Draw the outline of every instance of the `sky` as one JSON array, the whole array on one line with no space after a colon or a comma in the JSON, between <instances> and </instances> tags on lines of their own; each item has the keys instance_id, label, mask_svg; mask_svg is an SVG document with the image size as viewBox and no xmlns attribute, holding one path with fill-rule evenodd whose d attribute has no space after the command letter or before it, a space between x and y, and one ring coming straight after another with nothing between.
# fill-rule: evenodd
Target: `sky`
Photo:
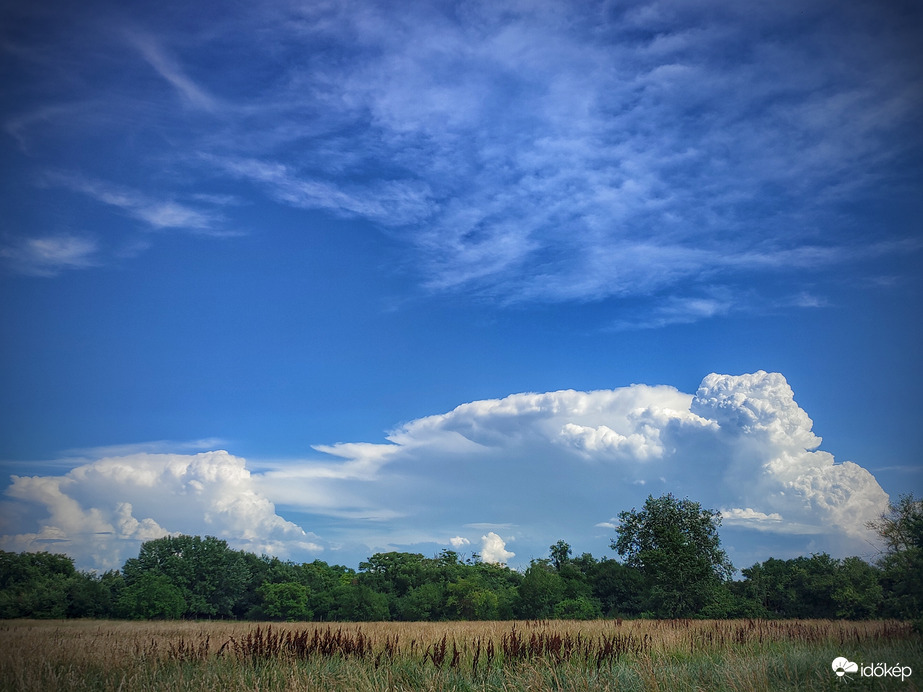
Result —
<instances>
[{"instance_id":1,"label":"sky","mask_svg":"<svg viewBox=\"0 0 923 692\"><path fill-rule=\"evenodd\" d=\"M219 536L235 547L301 562L317 559L353 567L376 552L399 550L434 555L445 549L522 569L562 538L578 553L610 557L620 514L668 492L722 512L721 540L735 566L820 552L875 560L881 547L866 526L904 492L923 494L920 354L923 306L923 10L917 2L788 0L759 4L722 0L379 2L369 0L31 3L9 0L0 9L0 549L66 552L81 569L118 569L147 540L178 533Z\"/></svg>"}]
</instances>

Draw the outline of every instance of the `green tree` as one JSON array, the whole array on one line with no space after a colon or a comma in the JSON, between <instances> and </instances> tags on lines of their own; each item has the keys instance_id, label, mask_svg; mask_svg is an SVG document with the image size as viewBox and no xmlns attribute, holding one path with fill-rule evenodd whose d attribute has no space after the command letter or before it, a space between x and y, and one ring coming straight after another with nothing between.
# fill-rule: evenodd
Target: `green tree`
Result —
<instances>
[{"instance_id":1,"label":"green tree","mask_svg":"<svg viewBox=\"0 0 923 692\"><path fill-rule=\"evenodd\" d=\"M738 600L732 612L742 617L827 618L843 617L857 619L874 617L878 612L882 597L879 570L857 557L849 557L841 561L833 558L826 552L785 560L770 558L741 571L745 580L730 585Z\"/></svg>"},{"instance_id":2,"label":"green tree","mask_svg":"<svg viewBox=\"0 0 923 692\"><path fill-rule=\"evenodd\" d=\"M154 540L143 543L138 557L127 560L123 569L126 586L130 587L145 573L160 574L167 578L169 582L178 588L186 605L185 616L197 618L220 617L233 617L235 606L246 592L250 572L242 553L229 548L226 541L209 536L205 537L179 535Z\"/></svg>"},{"instance_id":3,"label":"green tree","mask_svg":"<svg viewBox=\"0 0 923 692\"><path fill-rule=\"evenodd\" d=\"M396 616L398 620L407 621L435 621L443 619L447 616L447 600L445 586L438 582L428 582L411 589L408 593L397 600L396 607Z\"/></svg>"},{"instance_id":4,"label":"green tree","mask_svg":"<svg viewBox=\"0 0 923 692\"><path fill-rule=\"evenodd\" d=\"M263 598L260 588L266 583L277 583L289 580L288 568L295 568L289 563L285 563L277 558L264 555L259 556L248 552L241 552L241 558L247 573L245 587L235 602L233 609L233 617L243 619L263 619L262 606ZM278 574L275 566L284 566L285 574Z\"/></svg>"},{"instance_id":5,"label":"green tree","mask_svg":"<svg viewBox=\"0 0 923 692\"><path fill-rule=\"evenodd\" d=\"M68 614L68 590L80 578L75 569L72 557L45 552L33 553L14 553L0 551L0 618L65 618Z\"/></svg>"},{"instance_id":6,"label":"green tree","mask_svg":"<svg viewBox=\"0 0 923 692\"><path fill-rule=\"evenodd\" d=\"M789 561L793 567L790 584L792 593L793 612L788 616L802 618L830 618L835 617L837 605L833 595L840 582L839 562L826 553L817 553L807 557L802 556Z\"/></svg>"},{"instance_id":7,"label":"green tree","mask_svg":"<svg viewBox=\"0 0 923 692\"><path fill-rule=\"evenodd\" d=\"M391 552L374 554L366 561L359 564L360 573L359 580L361 584L386 597L391 617L395 619L399 617L399 602L412 590L432 579L432 564L422 554L391 551Z\"/></svg>"},{"instance_id":8,"label":"green tree","mask_svg":"<svg viewBox=\"0 0 923 692\"><path fill-rule=\"evenodd\" d=\"M35 618L76 618L89 617L96 618L109 617L114 614L115 602L122 584L121 575L116 571L107 572L100 576L90 572L78 572L74 566L73 559L64 555L43 552L37 553L7 553L0 550L0 618L30 617Z\"/></svg>"},{"instance_id":9,"label":"green tree","mask_svg":"<svg viewBox=\"0 0 923 692\"><path fill-rule=\"evenodd\" d=\"M519 617L526 619L541 619L553 617L556 604L564 598L565 585L563 580L550 564L548 560L532 560L524 575L519 587Z\"/></svg>"},{"instance_id":10,"label":"green tree","mask_svg":"<svg viewBox=\"0 0 923 692\"><path fill-rule=\"evenodd\" d=\"M570 562L572 550L568 543L562 540L558 540L554 545L550 546L550 561L555 570L560 572L564 566Z\"/></svg>"},{"instance_id":11,"label":"green tree","mask_svg":"<svg viewBox=\"0 0 923 692\"><path fill-rule=\"evenodd\" d=\"M518 588L522 581L523 575L505 565L487 563L476 561L466 567L477 579L482 588L496 596L496 613L491 615L491 619L512 619L515 615L519 595Z\"/></svg>"},{"instance_id":12,"label":"green tree","mask_svg":"<svg viewBox=\"0 0 923 692\"><path fill-rule=\"evenodd\" d=\"M609 616L636 616L644 610L644 579L640 570L621 563L613 559L602 559L588 568L587 575L593 597L599 601L603 613Z\"/></svg>"},{"instance_id":13,"label":"green tree","mask_svg":"<svg viewBox=\"0 0 923 692\"><path fill-rule=\"evenodd\" d=\"M721 546L718 530L722 519L719 512L702 508L700 504L687 499L679 500L670 494L657 498L649 496L641 510L624 511L620 513L616 539L612 541L612 547L625 559L628 566L639 569L645 578L649 610L658 617L688 617L696 614L717 597L719 587L730 579L733 568Z\"/></svg>"},{"instance_id":14,"label":"green tree","mask_svg":"<svg viewBox=\"0 0 923 692\"><path fill-rule=\"evenodd\" d=\"M353 569L339 565L330 565L319 559L312 562L299 565L296 572L296 579L307 586L309 591L309 607L313 613L314 619L326 621L335 620L333 612L336 606L335 591L341 585L352 583L356 578L356 574Z\"/></svg>"},{"instance_id":15,"label":"green tree","mask_svg":"<svg viewBox=\"0 0 923 692\"><path fill-rule=\"evenodd\" d=\"M836 605L836 616L852 619L870 619L876 617L882 601L883 591L880 582L881 571L857 557L847 557L840 563L838 571L839 575L838 583L834 590L833 599Z\"/></svg>"},{"instance_id":16,"label":"green tree","mask_svg":"<svg viewBox=\"0 0 923 692\"><path fill-rule=\"evenodd\" d=\"M600 603L597 599L584 596L580 596L576 598L566 598L555 604L553 611L554 617L558 619L585 620L598 619L601 615Z\"/></svg>"},{"instance_id":17,"label":"green tree","mask_svg":"<svg viewBox=\"0 0 923 692\"><path fill-rule=\"evenodd\" d=\"M368 622L375 621L386 621L390 619L389 602L386 596L354 580L352 583L340 585L333 590L332 595L334 604L330 611L331 619L337 621Z\"/></svg>"},{"instance_id":18,"label":"green tree","mask_svg":"<svg viewBox=\"0 0 923 692\"><path fill-rule=\"evenodd\" d=\"M262 609L264 616L273 620L296 621L312 620L313 614L308 605L309 599L308 589L305 585L295 582L284 582L282 583L264 583L259 590L263 600Z\"/></svg>"},{"instance_id":19,"label":"green tree","mask_svg":"<svg viewBox=\"0 0 923 692\"><path fill-rule=\"evenodd\" d=\"M186 610L186 603L179 588L172 583L165 575L149 571L141 574L122 590L118 600L118 610L122 617L140 620L163 619L179 619Z\"/></svg>"},{"instance_id":20,"label":"green tree","mask_svg":"<svg viewBox=\"0 0 923 692\"><path fill-rule=\"evenodd\" d=\"M886 616L923 621L923 499L917 499L910 493L901 495L897 503L889 503L888 511L882 514L878 521L868 523L870 528L877 531L885 543L885 551L878 564L882 571L881 581L884 591L882 607Z\"/></svg>"},{"instance_id":21,"label":"green tree","mask_svg":"<svg viewBox=\"0 0 923 692\"><path fill-rule=\"evenodd\" d=\"M80 572L69 578L66 586L67 618L101 618L108 617L114 614L115 602L122 579L120 574L116 571L109 571L98 577L94 573Z\"/></svg>"},{"instance_id":22,"label":"green tree","mask_svg":"<svg viewBox=\"0 0 923 692\"><path fill-rule=\"evenodd\" d=\"M446 609L452 619L473 620L495 620L500 619L500 595L488 587L476 572L472 571L469 575L447 585L446 590L447 596Z\"/></svg>"},{"instance_id":23,"label":"green tree","mask_svg":"<svg viewBox=\"0 0 923 692\"><path fill-rule=\"evenodd\" d=\"M419 586L427 580L427 561L422 554L398 552L375 553L366 561L359 564L361 575L360 580L363 584L381 593L396 597L400 597L406 594L410 589Z\"/></svg>"}]
</instances>

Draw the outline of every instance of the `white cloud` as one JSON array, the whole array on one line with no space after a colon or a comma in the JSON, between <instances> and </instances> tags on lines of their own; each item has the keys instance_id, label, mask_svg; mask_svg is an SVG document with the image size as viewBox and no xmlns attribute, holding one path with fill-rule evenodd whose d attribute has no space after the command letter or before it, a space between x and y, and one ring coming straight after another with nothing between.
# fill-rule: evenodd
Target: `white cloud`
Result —
<instances>
[{"instance_id":1,"label":"white cloud","mask_svg":"<svg viewBox=\"0 0 923 692\"><path fill-rule=\"evenodd\" d=\"M742 308L740 296L735 300L722 291L723 295L717 296L683 297L670 297L661 300L651 308L650 306L642 306L636 311L641 314L636 318L624 317L614 322L610 327L614 331L641 329L654 329L676 324L688 324L715 317L723 316Z\"/></svg>"},{"instance_id":2,"label":"white cloud","mask_svg":"<svg viewBox=\"0 0 923 692\"><path fill-rule=\"evenodd\" d=\"M424 220L432 212L427 184L413 180L391 180L351 188L322 178L308 178L282 163L254 159L207 156L203 155L202 160L231 176L248 180L266 189L274 199L295 207L327 210L349 216L362 216L385 226L400 226Z\"/></svg>"},{"instance_id":3,"label":"white cloud","mask_svg":"<svg viewBox=\"0 0 923 692\"><path fill-rule=\"evenodd\" d=\"M830 453L816 450L822 440L813 433L810 417L795 403L793 393L782 374L760 372L744 376L708 375L694 397L667 387L636 386L592 392L561 391L542 394L524 394L465 404L448 413L411 421L390 435L391 464L399 464L411 487L419 488L409 471L419 475L418 482L443 497L451 494L437 487L437 474L446 474L453 483L464 483L464 492L481 494L486 502L509 503L513 497L521 509L528 503L527 494L533 490L573 510L577 506L566 495L601 500L608 488L614 497L637 497L628 485L683 492L712 506L746 506L729 514L729 522L739 526L743 520L771 522L774 533L840 534L862 542L870 537L864 522L875 517L887 504L887 496L869 472L852 462L836 463ZM578 460L596 462L588 467L574 464ZM377 472L387 478L387 464Z\"/></svg>"},{"instance_id":4,"label":"white cloud","mask_svg":"<svg viewBox=\"0 0 923 692\"><path fill-rule=\"evenodd\" d=\"M348 13L309 14L290 24L303 37L340 45L344 57L298 73L297 85L308 98L291 93L293 103L322 102L328 109L323 117L354 124L363 133L361 157L336 134L298 156L315 168L317 155L337 174L322 192L309 172L286 167L284 182L273 182L276 197L294 204L378 216L358 206L350 172L387 171L366 184L372 200L381 183L415 177L429 185L425 221L405 234L430 287L441 290L475 290L508 301L559 301L643 294L702 281L727 282L742 274L824 268L859 258L856 247L819 242L792 229L813 226L829 211L823 203L869 184L869 163L900 156L904 145L894 134L912 127L920 97L907 88L909 72L873 40L860 58L853 40L865 21L860 11L802 22L799 42L790 40L788 7L749 18L722 1L701 4L639 3L627 11L633 20L569 7L566 20L547 8L508 8L500 17L476 5L449 17L432 8L383 11L361 2ZM727 313L733 306L726 300L690 297L685 290L663 304L654 326L694 321ZM318 118L300 126L292 118L288 129L293 141L318 140ZM786 205L760 206L769 186L786 189ZM747 56L727 53L735 45L749 45ZM888 24L888 31L901 35L901 26ZM890 74L887 85L873 75Z\"/></svg>"},{"instance_id":5,"label":"white cloud","mask_svg":"<svg viewBox=\"0 0 923 692\"><path fill-rule=\"evenodd\" d=\"M493 532L489 533L481 537L481 556L484 562L498 564L506 564L511 558L515 557L515 553L510 551L506 550L506 543L500 536Z\"/></svg>"},{"instance_id":6,"label":"white cloud","mask_svg":"<svg viewBox=\"0 0 923 692\"><path fill-rule=\"evenodd\" d=\"M2 543L7 550L40 550L53 543L57 548L104 568L116 567L135 554L141 542L173 533L188 533L223 537L236 547L286 556L295 547L305 550L321 550L315 539L298 526L277 515L273 503L256 490L244 460L219 450L191 455L169 454L141 454L103 458L79 465L62 476L13 477L2 511L4 530L20 530L3 536ZM24 526L26 517L33 526Z\"/></svg>"},{"instance_id":7,"label":"white cloud","mask_svg":"<svg viewBox=\"0 0 923 692\"><path fill-rule=\"evenodd\" d=\"M817 449L821 442L783 375L760 372L744 376L708 375L694 396L669 387L638 385L612 390L527 393L463 404L449 412L410 421L388 434L386 443L341 444L316 449L336 454L342 461L332 466L321 460L299 462L297 470L285 467L263 477L267 495L283 494L294 508L335 517L347 507L358 517L392 516L393 525L422 524L446 527L460 520L467 527L493 532L516 525L520 543L535 539L533 555L543 555L542 542L597 528L614 529L617 522L598 518L640 503L644 495L671 492L688 496L710 507L727 509L727 526L755 528L780 537L809 535L832 551L865 549L871 537L863 524L885 508L887 497L871 474L854 463L836 463L832 455ZM465 521L467 513L489 508L497 519L490 523ZM350 527L350 537L360 541L363 528ZM539 538L539 530L556 532Z\"/></svg>"},{"instance_id":8,"label":"white cloud","mask_svg":"<svg viewBox=\"0 0 923 692\"><path fill-rule=\"evenodd\" d=\"M63 187L88 196L104 204L118 208L155 229L183 229L211 235L228 235L229 233L218 228L220 216L214 212L197 208L168 199L155 199L146 194L130 188L94 179L73 173L59 171L46 173L42 178L45 184Z\"/></svg>"},{"instance_id":9,"label":"white cloud","mask_svg":"<svg viewBox=\"0 0 923 692\"><path fill-rule=\"evenodd\" d=\"M307 557L322 545L343 550L324 554L356 564L376 551L424 543L463 546L468 539L456 534L458 525L481 532L485 560L510 561L514 557L500 537L514 529L520 558L541 557L556 540L565 539L579 551L606 552L618 511L640 506L646 496L671 492L724 511L725 524L741 544L728 546L741 559L762 559L781 552L826 550L836 555L865 553L875 537L864 526L887 507L888 497L870 472L852 462L837 463L812 430L812 422L781 374L761 372L739 376L707 375L694 396L667 386L634 385L610 390L524 393L463 404L448 412L412 420L391 432L383 442L318 445L316 458L259 463L260 473L248 472L244 460L219 451L192 455L138 453L84 461L65 475L15 479L3 512L4 545L35 549L52 542L83 555L113 553L123 559L143 539L163 532L216 533L252 550ZM322 541L281 516L295 517L325 537ZM745 537L748 529L761 531L760 555Z\"/></svg>"},{"instance_id":10,"label":"white cloud","mask_svg":"<svg viewBox=\"0 0 923 692\"><path fill-rule=\"evenodd\" d=\"M470 545L470 540L467 538L459 536L454 536L449 541L452 546L457 549L461 548L465 546Z\"/></svg>"},{"instance_id":11,"label":"white cloud","mask_svg":"<svg viewBox=\"0 0 923 692\"><path fill-rule=\"evenodd\" d=\"M782 517L777 513L768 514L754 510L750 508L734 508L722 510L722 517L726 522L741 521L772 522L782 522Z\"/></svg>"},{"instance_id":12,"label":"white cloud","mask_svg":"<svg viewBox=\"0 0 923 692\"><path fill-rule=\"evenodd\" d=\"M857 4L832 14L823 0L744 13L728 0L689 3L647 0L606 7L583 3L504 4L501 13L481 2L461 8L358 1L307 8L283 3L240 4L216 23L172 21L168 28L113 32L111 16L88 20L98 41L41 45L44 63L36 94L69 94L69 101L31 103L3 124L27 148L71 142L69 127L79 113L80 129L115 142L112 159L134 161L141 177L170 170L172 184L196 189L157 200L91 189L86 192L156 227L218 232L226 221L208 210L177 201L200 195L203 179L238 188L241 179L281 204L368 219L404 245L407 269L433 292L472 292L504 303L586 301L616 296L662 300L646 319L619 319L617 329L652 328L707 319L747 309L746 298L763 307L779 296L738 293L758 275L784 274L796 294L830 267L851 267L875 253L861 220L837 206L871 194L882 204L908 180L893 166L920 149L919 41L900 11ZM192 108L151 107L151 69ZM144 131L156 132L157 157L136 155ZM124 61L125 40L146 62ZM100 78L53 81L56 75L73 73ZM115 59L126 77L113 81L108 76ZM823 297L788 305L823 305ZM725 295L706 295L713 286L725 289Z\"/></svg>"},{"instance_id":13,"label":"white cloud","mask_svg":"<svg viewBox=\"0 0 923 692\"><path fill-rule=\"evenodd\" d=\"M98 259L98 243L91 238L68 235L51 235L40 237L25 238L5 246L0 246L0 256L12 270L22 274L37 276L54 276L65 270L86 268L97 265Z\"/></svg>"},{"instance_id":14,"label":"white cloud","mask_svg":"<svg viewBox=\"0 0 923 692\"><path fill-rule=\"evenodd\" d=\"M877 518L889 499L870 472L852 462L836 463L832 454L817 450L823 440L812 432L813 423L805 411L796 404L792 390L781 374L761 372L737 377L709 375L702 382L691 407L695 414L715 420L721 428L720 438L728 447L728 477L739 485L739 496L781 515L785 520L778 530L785 531L788 524L794 532L802 532L805 526L812 526L817 533L824 533L823 525L828 525L855 538L868 537L866 522Z\"/></svg>"},{"instance_id":15,"label":"white cloud","mask_svg":"<svg viewBox=\"0 0 923 692\"><path fill-rule=\"evenodd\" d=\"M156 72L175 88L182 96L186 102L196 108L211 111L216 110L220 104L217 99L196 83L189 77L174 59L166 54L158 43L150 36L137 33L128 33L125 38L135 47Z\"/></svg>"},{"instance_id":16,"label":"white cloud","mask_svg":"<svg viewBox=\"0 0 923 692\"><path fill-rule=\"evenodd\" d=\"M741 508L721 509L722 525L735 526L739 526L761 530L775 530L780 526L783 519L779 513L775 512L769 514L755 510L749 508Z\"/></svg>"},{"instance_id":17,"label":"white cloud","mask_svg":"<svg viewBox=\"0 0 923 692\"><path fill-rule=\"evenodd\" d=\"M165 440L158 440L138 443L67 449L63 454L68 457L83 457L89 459L97 459L107 457L122 457L143 454L160 454L199 451L209 451L225 445L225 441L213 437L194 440L179 441Z\"/></svg>"},{"instance_id":18,"label":"white cloud","mask_svg":"<svg viewBox=\"0 0 923 692\"><path fill-rule=\"evenodd\" d=\"M589 458L599 455L623 456L637 460L661 456L663 451L659 444L659 439L649 439L642 433L633 433L628 436L621 435L605 425L593 427L583 426L573 423L568 423L563 426L560 435L562 443L570 445L586 453ZM654 432L649 427L645 432Z\"/></svg>"}]
</instances>

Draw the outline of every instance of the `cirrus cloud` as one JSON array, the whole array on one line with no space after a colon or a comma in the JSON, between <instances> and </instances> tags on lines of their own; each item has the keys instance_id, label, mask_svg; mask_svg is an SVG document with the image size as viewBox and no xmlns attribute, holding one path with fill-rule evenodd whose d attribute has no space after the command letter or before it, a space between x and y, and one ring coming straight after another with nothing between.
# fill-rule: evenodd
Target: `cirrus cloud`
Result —
<instances>
[{"instance_id":1,"label":"cirrus cloud","mask_svg":"<svg viewBox=\"0 0 923 692\"><path fill-rule=\"evenodd\" d=\"M94 238L64 234L23 238L0 247L0 257L9 268L17 273L34 276L54 276L65 270L87 268L95 265L98 259L98 245Z\"/></svg>"},{"instance_id":2,"label":"cirrus cloud","mask_svg":"<svg viewBox=\"0 0 923 692\"><path fill-rule=\"evenodd\" d=\"M130 29L106 7L80 20L85 30L51 44L43 31L26 50L14 29L5 45L26 96L4 120L7 131L48 170L65 165L60 153L97 141L108 155L83 158L77 168L87 174L69 187L151 226L218 235L229 233L223 213L184 201L231 188L255 204L274 203L364 220L401 244L407 270L430 292L475 294L504 304L580 302L612 298L657 301L652 313L616 320L615 329L653 328L766 309L765 305L798 305L771 280L783 274L795 295L813 290L812 305L822 304L831 268L857 272L873 255L920 248L908 226L871 239L854 201L873 200L872 208L907 200L917 186L902 164L922 149L918 18L902 6L837 5L824 0L773 3L771 9L744 12L730 0L531 3L468 2L463 9L429 3L389 4L360 0L303 7L280 1L241 6L206 24L179 5ZM11 27L38 21L23 8L10 16ZM137 176L134 189L98 181L121 179L126 170ZM156 197L137 192L153 180L168 190ZM166 95L178 98L187 108L164 107Z\"/></svg>"}]
</instances>

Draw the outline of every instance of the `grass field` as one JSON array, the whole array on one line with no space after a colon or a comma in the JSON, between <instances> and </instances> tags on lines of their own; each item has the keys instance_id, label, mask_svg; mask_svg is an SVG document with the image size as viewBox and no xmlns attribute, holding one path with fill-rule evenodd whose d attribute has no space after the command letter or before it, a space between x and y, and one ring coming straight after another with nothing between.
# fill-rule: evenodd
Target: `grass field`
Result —
<instances>
[{"instance_id":1,"label":"grass field","mask_svg":"<svg viewBox=\"0 0 923 692\"><path fill-rule=\"evenodd\" d=\"M231 690L664 690L916 690L923 677L923 639L903 623L891 621L862 622L737 620L733 621L578 621L341 624L208 622L28 621L0 621L0 690ZM841 655L861 665L878 664L909 666L913 672L906 678L861 676L861 671L838 679L830 663Z\"/></svg>"}]
</instances>

